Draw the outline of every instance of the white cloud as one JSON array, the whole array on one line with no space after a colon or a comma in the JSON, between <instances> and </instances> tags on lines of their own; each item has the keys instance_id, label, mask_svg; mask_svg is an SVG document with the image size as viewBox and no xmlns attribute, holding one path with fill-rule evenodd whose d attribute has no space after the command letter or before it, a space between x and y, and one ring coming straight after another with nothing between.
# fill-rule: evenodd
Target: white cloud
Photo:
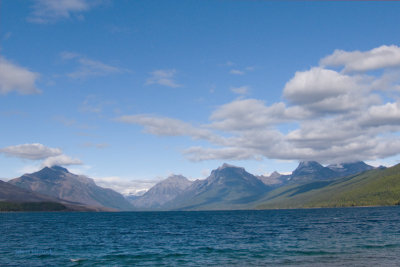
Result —
<instances>
[{"instance_id":1,"label":"white cloud","mask_svg":"<svg viewBox=\"0 0 400 267\"><path fill-rule=\"evenodd\" d=\"M248 72L254 71L255 68L252 66L248 66L240 69L238 68L232 69L228 72L233 75L243 75L247 73ZM232 64L230 65L226 64L226 66L231 67L235 65L237 64Z\"/></svg>"},{"instance_id":2,"label":"white cloud","mask_svg":"<svg viewBox=\"0 0 400 267\"><path fill-rule=\"evenodd\" d=\"M382 126L400 126L400 102L392 103L390 102L383 105L379 105L371 106L363 117L361 123L364 126L371 126L375 127Z\"/></svg>"},{"instance_id":3,"label":"white cloud","mask_svg":"<svg viewBox=\"0 0 400 267\"><path fill-rule=\"evenodd\" d=\"M99 4L102 1L90 0L56 0L58 1L50 0L34 0L34 3L32 7L32 12L28 18L28 21L35 23L47 23L54 22L61 19L67 19L73 16L77 17L79 19L83 18L81 14L86 11Z\"/></svg>"},{"instance_id":4,"label":"white cloud","mask_svg":"<svg viewBox=\"0 0 400 267\"><path fill-rule=\"evenodd\" d=\"M327 66L344 66L344 72L362 72L379 69L385 68L396 67L400 66L400 47L394 45L388 46L384 45L368 51L363 52L359 51L353 51L349 52L341 50L335 50L334 53L324 58L320 62L321 64Z\"/></svg>"},{"instance_id":5,"label":"white cloud","mask_svg":"<svg viewBox=\"0 0 400 267\"><path fill-rule=\"evenodd\" d=\"M44 160L42 164L43 167L48 166L46 167L51 167L56 165L63 166L75 165L79 165L83 164L82 161L76 158L72 158L66 155L63 154L61 155L49 157Z\"/></svg>"},{"instance_id":6,"label":"white cloud","mask_svg":"<svg viewBox=\"0 0 400 267\"><path fill-rule=\"evenodd\" d=\"M292 107L288 108L285 104L281 102L275 103L267 107L263 101L255 99L244 99L242 100L237 100L219 107L212 113L210 118L212 122L210 127L217 129L227 131L242 131L250 129L258 129L285 122L309 116L310 113L300 107Z\"/></svg>"},{"instance_id":7,"label":"white cloud","mask_svg":"<svg viewBox=\"0 0 400 267\"><path fill-rule=\"evenodd\" d=\"M192 161L218 160L235 160L254 159L255 157L254 153L250 150L243 148L232 147L214 148L192 147L184 151L184 154L186 154L188 159Z\"/></svg>"},{"instance_id":8,"label":"white cloud","mask_svg":"<svg viewBox=\"0 0 400 267\"><path fill-rule=\"evenodd\" d=\"M398 89L400 78L400 72L392 69L393 63L382 65L378 64L377 56L371 56L387 48L383 46L370 53L361 54L362 57L371 58L376 63L367 65L358 54L352 59L356 62L344 62L344 67L351 66L352 70L363 64L365 70L384 66L383 71L368 75L331 69L324 67L314 67L306 71L296 72L283 89L283 101L269 104L259 99L238 99L220 106L211 113L208 124L196 127L189 123L171 118L137 115L120 117L119 121L142 125L148 133L165 136L189 136L208 141L207 146L195 146L187 148L184 152L187 158L194 161L213 160L232 160L268 158L282 160L315 160L325 163L336 163L360 160L375 160L400 155L400 93Z\"/></svg>"},{"instance_id":9,"label":"white cloud","mask_svg":"<svg viewBox=\"0 0 400 267\"><path fill-rule=\"evenodd\" d=\"M144 114L139 114L137 115L126 115L116 118L116 121L122 122L124 123L135 124L144 126L146 132L149 133L160 136L189 136L195 139L205 139L214 140L216 143L218 138L220 140L223 138L218 137L210 131L206 129L195 127L190 124L177 119L156 116Z\"/></svg>"},{"instance_id":10,"label":"white cloud","mask_svg":"<svg viewBox=\"0 0 400 267\"><path fill-rule=\"evenodd\" d=\"M79 165L83 163L78 159L70 157L64 154L61 149L57 148L53 148L45 146L39 143L33 143L31 144L24 144L12 146L5 147L0 149L0 153L10 156L16 157L22 159L27 159L36 161L43 160L42 167L46 166L50 167L56 165Z\"/></svg>"},{"instance_id":11,"label":"white cloud","mask_svg":"<svg viewBox=\"0 0 400 267\"><path fill-rule=\"evenodd\" d=\"M174 79L175 74L176 76L177 71L174 69L170 69L168 70L156 70L150 73L151 76L147 79L145 84L147 85L151 85L156 84L160 85L174 88L181 87L180 83L179 85Z\"/></svg>"},{"instance_id":12,"label":"white cloud","mask_svg":"<svg viewBox=\"0 0 400 267\"><path fill-rule=\"evenodd\" d=\"M115 101L109 100L103 100L97 96L95 95L88 95L82 103L79 108L79 112L80 111L84 113L95 113L100 114L107 107L109 107L115 104Z\"/></svg>"},{"instance_id":13,"label":"white cloud","mask_svg":"<svg viewBox=\"0 0 400 267\"><path fill-rule=\"evenodd\" d=\"M6 94L14 91L20 94L37 94L41 92L36 86L35 84L39 78L39 74L17 65L8 61L2 57L0 57L0 94Z\"/></svg>"},{"instance_id":14,"label":"white cloud","mask_svg":"<svg viewBox=\"0 0 400 267\"><path fill-rule=\"evenodd\" d=\"M109 65L102 62L90 59L78 54L70 52L64 52L60 54L63 60L74 60L78 65L77 69L72 72L68 73L67 76L74 79L85 78L91 76L102 76L112 74L116 74L120 73L129 72L129 71L124 69Z\"/></svg>"},{"instance_id":15,"label":"white cloud","mask_svg":"<svg viewBox=\"0 0 400 267\"><path fill-rule=\"evenodd\" d=\"M109 144L107 143L97 143L87 142L83 144L83 147L89 148L93 148L102 149L109 147Z\"/></svg>"},{"instance_id":16,"label":"white cloud","mask_svg":"<svg viewBox=\"0 0 400 267\"><path fill-rule=\"evenodd\" d=\"M296 72L293 78L288 82L286 84L283 91L284 96L290 101L295 104L303 104L314 103L322 100L351 92L360 90L363 86L361 77L344 75L332 70L316 67L306 71Z\"/></svg>"},{"instance_id":17,"label":"white cloud","mask_svg":"<svg viewBox=\"0 0 400 267\"><path fill-rule=\"evenodd\" d=\"M25 159L38 160L44 159L49 157L58 156L62 154L62 153L61 149L57 148L53 148L47 147L39 143L34 143L32 144L24 144L12 146L10 146L0 149L0 153L4 153L8 156L12 156Z\"/></svg>"},{"instance_id":18,"label":"white cloud","mask_svg":"<svg viewBox=\"0 0 400 267\"><path fill-rule=\"evenodd\" d=\"M150 115L144 114L140 114L138 115L128 115L122 116L116 119L117 121L126 123L142 125L145 126L146 132L156 135L165 136L177 136L190 135L196 129L189 124L179 120L165 117L158 117Z\"/></svg>"},{"instance_id":19,"label":"white cloud","mask_svg":"<svg viewBox=\"0 0 400 267\"><path fill-rule=\"evenodd\" d=\"M233 93L241 95L245 95L249 93L250 87L251 86L242 86L240 87L231 87L230 89Z\"/></svg>"},{"instance_id":20,"label":"white cloud","mask_svg":"<svg viewBox=\"0 0 400 267\"><path fill-rule=\"evenodd\" d=\"M244 75L245 73L246 72L236 69L232 69L231 71L230 69L230 74L237 75Z\"/></svg>"}]
</instances>

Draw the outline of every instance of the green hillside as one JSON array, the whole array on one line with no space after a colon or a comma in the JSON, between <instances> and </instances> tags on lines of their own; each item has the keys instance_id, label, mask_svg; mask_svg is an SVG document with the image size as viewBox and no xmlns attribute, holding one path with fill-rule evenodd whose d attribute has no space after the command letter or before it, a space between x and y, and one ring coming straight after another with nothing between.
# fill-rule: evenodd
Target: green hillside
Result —
<instances>
[{"instance_id":1,"label":"green hillside","mask_svg":"<svg viewBox=\"0 0 400 267\"><path fill-rule=\"evenodd\" d=\"M393 167L385 169L376 169L357 175L339 179L313 182L300 185L291 185L282 187L268 193L256 206L258 209L294 208L331 207L368 206L395 205L400 204L400 164Z\"/></svg>"}]
</instances>

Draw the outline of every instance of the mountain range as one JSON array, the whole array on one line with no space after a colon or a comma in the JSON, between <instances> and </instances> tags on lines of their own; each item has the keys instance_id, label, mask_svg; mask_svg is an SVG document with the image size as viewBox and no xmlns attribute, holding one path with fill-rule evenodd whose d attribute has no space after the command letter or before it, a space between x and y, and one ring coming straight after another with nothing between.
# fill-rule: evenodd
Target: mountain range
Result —
<instances>
[{"instance_id":1,"label":"mountain range","mask_svg":"<svg viewBox=\"0 0 400 267\"><path fill-rule=\"evenodd\" d=\"M36 203L33 208L41 210L46 209L51 202L50 210L85 210L120 211L143 210L220 210L326 207L381 205L396 205L400 203L400 165L387 168L375 168L362 162L347 163L324 166L315 161L299 162L298 167L289 175L275 172L268 176L256 176L248 172L243 168L226 164L212 171L207 179L191 181L181 175L173 175L155 185L141 196L131 197L125 197L113 190L97 186L92 178L71 173L61 166L46 167L39 171L13 179L7 183L0 181L0 211L3 205L9 206L16 205L23 210L28 208L21 208L21 203ZM37 208L37 203L41 203L42 207Z\"/></svg>"},{"instance_id":2,"label":"mountain range","mask_svg":"<svg viewBox=\"0 0 400 267\"><path fill-rule=\"evenodd\" d=\"M289 175L283 175L275 172L268 176L255 176L249 173L243 168L225 164L215 170L212 171L210 176L204 180L196 180L189 185L188 180L182 176L173 184L174 190L171 190L171 182L166 183L170 178L157 184L142 196L137 198L132 202L136 209L142 210L146 209L167 210L215 210L269 208L279 207L279 201L285 201L294 196L288 193L298 187L298 194L307 192L311 194L318 188L330 185L334 181L339 181L344 177L355 175L374 170L372 166L368 165L363 162L359 162L330 165L325 167L314 161L308 161L306 162L301 162L295 170ZM157 206L145 205L145 203L158 202ZM168 199L160 192L169 191ZM283 190L289 190L286 195L282 194ZM179 183L184 181L184 186Z\"/></svg>"}]
</instances>

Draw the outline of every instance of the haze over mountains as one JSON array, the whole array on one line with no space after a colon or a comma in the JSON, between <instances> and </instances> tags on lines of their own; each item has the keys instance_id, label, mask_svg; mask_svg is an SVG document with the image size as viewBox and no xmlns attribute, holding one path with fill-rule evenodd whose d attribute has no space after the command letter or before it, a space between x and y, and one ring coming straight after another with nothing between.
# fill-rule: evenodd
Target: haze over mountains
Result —
<instances>
[{"instance_id":1,"label":"haze over mountains","mask_svg":"<svg viewBox=\"0 0 400 267\"><path fill-rule=\"evenodd\" d=\"M76 205L82 210L106 210L110 211L153 210L218 210L272 208L293 208L327 206L344 206L378 204L389 205L400 203L400 178L399 165L387 169L379 168L374 168L362 162L358 162L324 166L314 161L301 162L291 175L282 175L276 172L268 176L256 176L247 172L244 168L226 164L212 171L209 177L203 180L191 181L181 175L173 175L155 185L143 195L132 198L127 198L112 190L100 187L95 184L94 180L85 176L72 174L67 169L58 166L46 167L39 171L10 180L8 183L0 182L0 202L46 202L61 203L69 206L71 210L79 210ZM387 185L394 185L388 192Z\"/></svg>"},{"instance_id":2,"label":"haze over mountains","mask_svg":"<svg viewBox=\"0 0 400 267\"><path fill-rule=\"evenodd\" d=\"M172 200L177 196L183 193L192 183L188 179L181 175L173 175L158 183L150 189L142 196L135 198L130 202L136 207L142 209L157 209L162 207L168 202Z\"/></svg>"}]
</instances>

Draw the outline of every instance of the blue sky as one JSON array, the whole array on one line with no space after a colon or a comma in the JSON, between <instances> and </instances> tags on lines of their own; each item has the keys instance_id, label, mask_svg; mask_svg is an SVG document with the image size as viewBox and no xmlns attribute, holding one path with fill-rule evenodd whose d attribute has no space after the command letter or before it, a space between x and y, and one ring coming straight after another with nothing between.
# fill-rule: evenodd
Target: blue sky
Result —
<instances>
[{"instance_id":1,"label":"blue sky","mask_svg":"<svg viewBox=\"0 0 400 267\"><path fill-rule=\"evenodd\" d=\"M37 170L46 165L59 164L94 178L102 185L127 193L147 188L153 183L173 173L182 174L192 179L203 178L224 162L242 166L254 174L292 171L301 160L316 160L326 164L363 159L372 164L392 165L398 163L400 120L400 46L400 3L372 1L247 1L189 0L185 1L37 0L2 0L0 10L0 119L1 127L0 150L0 177L7 179Z\"/></svg>"}]
</instances>

